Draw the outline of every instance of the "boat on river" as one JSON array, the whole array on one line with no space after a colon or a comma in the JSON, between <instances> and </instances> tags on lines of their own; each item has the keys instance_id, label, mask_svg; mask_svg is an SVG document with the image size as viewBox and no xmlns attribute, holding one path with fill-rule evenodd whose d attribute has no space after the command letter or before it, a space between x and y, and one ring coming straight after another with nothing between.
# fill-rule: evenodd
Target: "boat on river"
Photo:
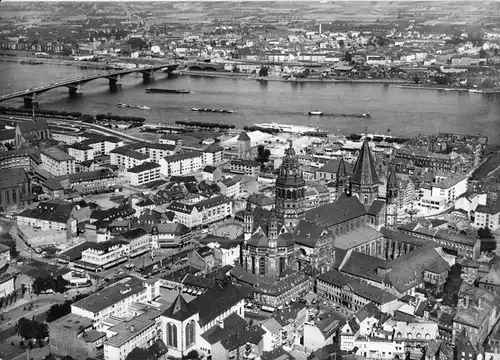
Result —
<instances>
[{"instance_id":1,"label":"boat on river","mask_svg":"<svg viewBox=\"0 0 500 360\"><path fill-rule=\"evenodd\" d=\"M153 88L146 88L145 91L147 93L168 93L181 94L185 94L190 93L190 91L185 89L171 89Z\"/></svg>"},{"instance_id":2,"label":"boat on river","mask_svg":"<svg viewBox=\"0 0 500 360\"><path fill-rule=\"evenodd\" d=\"M146 106L136 105L132 105L120 102L116 104L118 105L116 106L123 108L133 108L143 110L150 110L150 107Z\"/></svg>"},{"instance_id":3,"label":"boat on river","mask_svg":"<svg viewBox=\"0 0 500 360\"><path fill-rule=\"evenodd\" d=\"M311 132L315 132L318 130L314 127L304 126L299 125L283 124L282 124L271 122L273 123L263 123L255 124L256 127L259 127L265 129L270 129L277 130L281 132L285 132L290 133L299 134Z\"/></svg>"},{"instance_id":4,"label":"boat on river","mask_svg":"<svg viewBox=\"0 0 500 360\"><path fill-rule=\"evenodd\" d=\"M324 114L324 112L320 110L313 110L308 112L308 115L313 116L323 116Z\"/></svg>"},{"instance_id":5,"label":"boat on river","mask_svg":"<svg viewBox=\"0 0 500 360\"><path fill-rule=\"evenodd\" d=\"M201 108L192 108L191 111L202 112L220 113L234 113L234 111L233 110L223 109L202 108Z\"/></svg>"}]
</instances>

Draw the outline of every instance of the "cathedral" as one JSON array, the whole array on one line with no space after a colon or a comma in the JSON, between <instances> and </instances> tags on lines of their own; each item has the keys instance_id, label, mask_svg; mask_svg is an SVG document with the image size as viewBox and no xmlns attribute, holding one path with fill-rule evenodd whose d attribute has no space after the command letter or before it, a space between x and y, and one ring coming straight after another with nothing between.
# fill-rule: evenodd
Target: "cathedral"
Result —
<instances>
[{"instance_id":1,"label":"cathedral","mask_svg":"<svg viewBox=\"0 0 500 360\"><path fill-rule=\"evenodd\" d=\"M330 270L335 262L335 242L337 238L349 243L349 234L365 229L381 237L380 229L385 226L389 230L395 230L397 226L397 211L398 183L395 173L390 171L387 183L386 199L379 199L378 191L380 182L376 172L375 162L366 138L363 143L351 174L347 173L345 159L341 159L336 176L336 189L337 197L335 201L307 211L304 209L306 185L296 153L291 144L285 152L285 156L279 169L275 187L276 197L274 210L269 211L259 208L254 209L248 202L244 215L244 229L241 248L240 265L246 271L252 274L279 278L285 269L289 268L313 275Z\"/></svg>"}]
</instances>

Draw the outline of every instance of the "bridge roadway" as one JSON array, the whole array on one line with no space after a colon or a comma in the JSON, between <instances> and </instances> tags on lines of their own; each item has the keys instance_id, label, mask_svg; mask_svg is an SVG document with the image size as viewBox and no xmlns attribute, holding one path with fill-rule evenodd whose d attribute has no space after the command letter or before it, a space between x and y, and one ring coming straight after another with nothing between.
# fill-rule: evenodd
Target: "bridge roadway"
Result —
<instances>
[{"instance_id":1,"label":"bridge roadway","mask_svg":"<svg viewBox=\"0 0 500 360\"><path fill-rule=\"evenodd\" d=\"M80 78L75 78L56 82L0 96L0 102L15 98L24 97L25 107L30 107L37 104L37 96L47 91L61 87L68 87L70 95L77 95L81 94L81 86L86 83L97 79L104 78L109 80L110 89L117 89L121 87L121 78L126 75L133 73L143 73L143 81L148 81L154 78L154 73L160 70L165 69L170 72L176 69L178 65L176 64L164 64L138 68L114 71Z\"/></svg>"}]
</instances>

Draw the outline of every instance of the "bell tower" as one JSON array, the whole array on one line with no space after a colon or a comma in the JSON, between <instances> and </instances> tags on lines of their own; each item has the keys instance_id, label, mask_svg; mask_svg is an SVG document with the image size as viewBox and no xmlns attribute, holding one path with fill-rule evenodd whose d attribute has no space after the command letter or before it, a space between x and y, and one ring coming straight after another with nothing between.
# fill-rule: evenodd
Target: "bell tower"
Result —
<instances>
[{"instance_id":1,"label":"bell tower","mask_svg":"<svg viewBox=\"0 0 500 360\"><path fill-rule=\"evenodd\" d=\"M386 210L385 227L389 230L393 230L393 231L397 229L397 221L398 213L397 209L398 203L398 195L399 191L398 180L395 172L391 168L389 175L386 188Z\"/></svg>"},{"instance_id":2,"label":"bell tower","mask_svg":"<svg viewBox=\"0 0 500 360\"><path fill-rule=\"evenodd\" d=\"M278 219L276 215L276 211L273 209L269 218L268 223L268 258L267 266L268 266L266 273L270 276L274 277L278 277L278 251L277 247L278 233Z\"/></svg>"},{"instance_id":3,"label":"bell tower","mask_svg":"<svg viewBox=\"0 0 500 360\"><path fill-rule=\"evenodd\" d=\"M349 176L347 172L345 160L343 156L342 155L336 175L336 197L340 196L340 194L344 193L349 196L350 196L350 181Z\"/></svg>"},{"instance_id":4,"label":"bell tower","mask_svg":"<svg viewBox=\"0 0 500 360\"><path fill-rule=\"evenodd\" d=\"M378 186L379 180L376 172L374 159L370 149L367 136L364 140L354 167L350 182L352 195L358 196L360 202L367 207L370 206L373 201L378 198Z\"/></svg>"},{"instance_id":5,"label":"bell tower","mask_svg":"<svg viewBox=\"0 0 500 360\"><path fill-rule=\"evenodd\" d=\"M247 201L246 207L244 213L244 242L248 241L251 237L253 232L254 221L253 210L250 202Z\"/></svg>"},{"instance_id":6,"label":"bell tower","mask_svg":"<svg viewBox=\"0 0 500 360\"><path fill-rule=\"evenodd\" d=\"M290 146L285 151L285 156L279 170L276 182L276 214L279 219L283 221L284 225L291 230L294 230L299 221L305 219L305 197L306 185L298 158L290 140Z\"/></svg>"}]
</instances>

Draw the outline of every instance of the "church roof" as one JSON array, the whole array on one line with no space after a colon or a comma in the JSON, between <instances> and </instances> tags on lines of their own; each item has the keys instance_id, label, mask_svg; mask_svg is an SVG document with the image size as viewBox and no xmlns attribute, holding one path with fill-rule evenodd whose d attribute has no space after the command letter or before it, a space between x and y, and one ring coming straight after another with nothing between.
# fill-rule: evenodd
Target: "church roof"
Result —
<instances>
[{"instance_id":1,"label":"church roof","mask_svg":"<svg viewBox=\"0 0 500 360\"><path fill-rule=\"evenodd\" d=\"M256 232L248 241L248 245L256 247L264 248L268 248L268 236L263 231ZM277 247L287 247L295 245L294 239L292 234L288 233L283 233L278 236L277 241Z\"/></svg>"},{"instance_id":2,"label":"church roof","mask_svg":"<svg viewBox=\"0 0 500 360\"><path fill-rule=\"evenodd\" d=\"M375 167L374 159L368 144L366 137L361 148L352 173L351 182L359 184L375 184L379 182Z\"/></svg>"},{"instance_id":3,"label":"church roof","mask_svg":"<svg viewBox=\"0 0 500 360\"><path fill-rule=\"evenodd\" d=\"M23 135L28 133L37 131L48 130L48 124L46 120L42 118L40 119L36 119L36 121L27 121L19 122L18 125Z\"/></svg>"},{"instance_id":4,"label":"church roof","mask_svg":"<svg viewBox=\"0 0 500 360\"><path fill-rule=\"evenodd\" d=\"M319 207L311 209L306 212L306 220L317 224L323 227L328 228L344 222L353 219L366 215L366 209L356 196L349 197L342 193L335 202L319 206Z\"/></svg>"},{"instance_id":5,"label":"church roof","mask_svg":"<svg viewBox=\"0 0 500 360\"><path fill-rule=\"evenodd\" d=\"M243 131L244 132L241 132L237 139L239 141L249 141L251 140L247 133Z\"/></svg>"},{"instance_id":6,"label":"church roof","mask_svg":"<svg viewBox=\"0 0 500 360\"><path fill-rule=\"evenodd\" d=\"M297 226L293 234L294 240L296 244L304 245L311 248L315 246L318 240L326 229L312 222L306 221L300 221Z\"/></svg>"},{"instance_id":7,"label":"church roof","mask_svg":"<svg viewBox=\"0 0 500 360\"><path fill-rule=\"evenodd\" d=\"M163 315L168 317L179 321L183 321L190 317L193 313L191 312L187 303L181 294L179 293L173 303L164 311Z\"/></svg>"}]
</instances>

